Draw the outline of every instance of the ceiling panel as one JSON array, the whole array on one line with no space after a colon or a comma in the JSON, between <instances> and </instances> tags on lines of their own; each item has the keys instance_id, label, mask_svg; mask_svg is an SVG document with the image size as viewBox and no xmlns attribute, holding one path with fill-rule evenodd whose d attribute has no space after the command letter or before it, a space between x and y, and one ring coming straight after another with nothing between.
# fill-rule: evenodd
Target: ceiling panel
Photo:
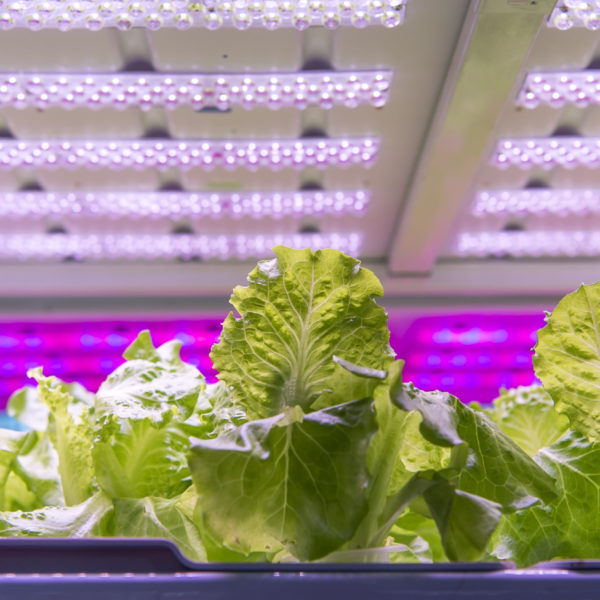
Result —
<instances>
[{"instance_id":1,"label":"ceiling panel","mask_svg":"<svg viewBox=\"0 0 600 600\"><path fill-rule=\"evenodd\" d=\"M86 17L73 13L67 23L49 13L38 23L27 13L0 11L0 26L15 25L0 34L0 143L0 271L3 298L130 296L215 296L231 288L239 274L276 239L298 244L334 244L356 253L381 276L394 302L430 295L442 303L448 295L474 302L493 293L511 297L559 294L591 273L590 263L600 255L597 163L569 168L534 159L503 168L492 159L504 150L514 153L522 139L560 144L571 138L600 136L600 111L591 88L568 87L561 92L545 87L544 73L587 70L586 76L597 74L600 34L594 27L599 7L580 15L564 0L392 0L358 3L264 2L261 14L219 12L224 5L207 0L180 19L147 5L145 13ZM343 209L306 208L297 192L321 192L330 198L365 193L369 202ZM156 208L171 193L197 204L197 211L170 212ZM180 160L175 146L158 162L159 146L182 143L196 147L196 154ZM546 190L545 209L529 209L534 189ZM77 203L83 213L47 209L48 203ZM96 143L112 142L96 162L86 162ZM205 244L229 244L235 251L204 252ZM550 100L537 103L530 95L537 84ZM155 246L154 251L118 251L133 244ZM78 244L90 244L91 235L100 249L77 253ZM221 204L222 210L201 212L202 201ZM99 207L109 193L120 210ZM481 209L482 194L496 202L493 209ZM72 153L70 166L59 166L63 150ZM168 243L156 238L133 239L137 235L174 236ZM244 23L248 14L251 27L242 31L226 25ZM307 13L313 26L300 30L286 25L303 24ZM563 210L549 194L553 189L562 193ZM363 162L366 142L378 152ZM119 140L142 145L122 151ZM10 212L11 203L34 208ZM212 154L202 163L203 142ZM297 208L282 210L282 197ZM109 235L131 236L128 243ZM284 77L306 78L286 84ZM138 191L137 203L127 200Z\"/></svg>"}]
</instances>

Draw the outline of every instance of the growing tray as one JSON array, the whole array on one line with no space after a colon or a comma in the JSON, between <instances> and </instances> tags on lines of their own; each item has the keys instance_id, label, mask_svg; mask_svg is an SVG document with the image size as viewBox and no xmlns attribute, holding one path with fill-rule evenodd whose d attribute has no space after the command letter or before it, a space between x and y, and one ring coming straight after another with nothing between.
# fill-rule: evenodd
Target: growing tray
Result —
<instances>
[{"instance_id":1,"label":"growing tray","mask_svg":"<svg viewBox=\"0 0 600 600\"><path fill-rule=\"evenodd\" d=\"M579 600L596 600L600 595L600 561L545 563L529 569L517 569L509 563L460 563L425 565L343 564L201 564L188 561L172 543L160 540L99 539L1 539L0 544L0 599L129 600L336 600L394 599L479 600L561 599L574 596Z\"/></svg>"}]
</instances>

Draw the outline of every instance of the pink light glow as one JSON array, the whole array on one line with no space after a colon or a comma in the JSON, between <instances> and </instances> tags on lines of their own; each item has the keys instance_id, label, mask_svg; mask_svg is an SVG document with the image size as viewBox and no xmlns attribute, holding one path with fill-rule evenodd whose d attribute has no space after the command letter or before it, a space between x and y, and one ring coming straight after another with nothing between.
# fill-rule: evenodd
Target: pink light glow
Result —
<instances>
[{"instance_id":1,"label":"pink light glow","mask_svg":"<svg viewBox=\"0 0 600 600\"><path fill-rule=\"evenodd\" d=\"M541 308L537 313L489 315L476 314L428 316L412 319L407 329L405 317L392 314L390 319L391 343L398 356L406 361L404 379L426 390L440 389L453 393L464 401L490 402L497 395L499 388L532 384L535 380L531 363L531 349L535 342L535 333L545 322ZM27 369L42 365L45 371L67 381L78 381L94 392L108 374L123 362L122 352L141 330L149 329L156 345L176 338L182 341L182 358L198 367L211 383L217 380L208 355L221 330L221 318L210 317L184 319L68 321L54 322L0 322L0 407L4 406L9 394L20 387L31 383L26 377Z\"/></svg>"}]
</instances>

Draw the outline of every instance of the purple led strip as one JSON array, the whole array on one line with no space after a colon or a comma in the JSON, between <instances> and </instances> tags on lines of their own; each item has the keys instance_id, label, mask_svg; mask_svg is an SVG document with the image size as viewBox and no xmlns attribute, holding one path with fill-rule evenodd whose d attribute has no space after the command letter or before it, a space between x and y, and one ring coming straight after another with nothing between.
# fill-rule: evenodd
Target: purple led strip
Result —
<instances>
[{"instance_id":1,"label":"purple led strip","mask_svg":"<svg viewBox=\"0 0 600 600\"><path fill-rule=\"evenodd\" d=\"M170 192L67 192L63 193L49 192L16 192L0 193L0 218L12 219L58 217L68 217L76 220L105 217L128 217L154 220L165 219L176 220L180 219L217 218L224 216L261 218L326 214L363 214L370 203L370 194L367 190L345 191L320 191L217 193Z\"/></svg>"},{"instance_id":2,"label":"purple led strip","mask_svg":"<svg viewBox=\"0 0 600 600\"><path fill-rule=\"evenodd\" d=\"M472 314L440 315L417 318L390 315L391 342L399 357L406 360L404 378L425 389L443 389L455 394L465 401L476 400L487 403L495 397L502 386L529 385L535 381L531 364L531 348L536 338L536 332L544 323L544 314L541 306L536 314L514 314L492 315ZM26 378L26 370L43 364L45 373L55 375L67 381L79 381L92 391L96 391L101 381L123 361L122 353L141 329L149 329L156 345L178 338L182 343L182 358L198 367L211 383L216 379L208 354L220 334L222 317L209 316L189 318L166 315L145 319L135 316L128 320L107 319L92 313L84 321L73 318L56 322L21 322L13 319L0 324L0 407L15 389L32 382Z\"/></svg>"},{"instance_id":3,"label":"purple led strip","mask_svg":"<svg viewBox=\"0 0 600 600\"><path fill-rule=\"evenodd\" d=\"M459 235L455 245L455 252L458 256L486 258L490 256L543 257L575 257L579 256L594 257L600 256L600 231L596 230L532 230L527 231L488 231L464 232Z\"/></svg>"},{"instance_id":4,"label":"purple led strip","mask_svg":"<svg viewBox=\"0 0 600 600\"><path fill-rule=\"evenodd\" d=\"M139 140L77 140L61 141L15 140L9 139L0 141L0 168L34 167L53 168L107 168L116 170L127 168L143 169L148 168L166 169L174 167L184 169L196 167L207 169L215 167L235 168L244 167L249 169L291 167L299 169L311 166L322 168L332 166L371 165L377 156L379 140L370 138L330 139L325 138L308 138L304 139L268 140L170 140L145 139Z\"/></svg>"},{"instance_id":5,"label":"purple led strip","mask_svg":"<svg viewBox=\"0 0 600 600\"><path fill-rule=\"evenodd\" d=\"M359 255L362 245L363 235L359 233L320 233L252 235L150 234L8 234L0 235L0 260L11 261L32 261L59 260L68 258L80 260L165 260L202 258L227 260L231 259L264 258L272 255L272 246L283 245L295 248L310 248L314 249L333 248L351 255Z\"/></svg>"},{"instance_id":6,"label":"purple led strip","mask_svg":"<svg viewBox=\"0 0 600 600\"><path fill-rule=\"evenodd\" d=\"M307 2L303 0L272 1L268 0L249 1L243 0L227 1L204 0L198 3L187 0L149 0L126 2L122 0L79 0L68 2L61 0L47 0L41 3L30 0L13 0L0 3L0 29L25 28L36 31L44 28L57 29L64 31L80 28L96 31L105 27L115 27L123 32L137 26L154 31L163 28L176 28L182 30L198 27L204 27L210 30L228 27L244 30L252 27L273 30L283 27L293 27L301 31L310 26L320 26L330 29L346 26L361 28L372 25L395 27L403 23L405 11L405 0L321 0L317 2Z\"/></svg>"},{"instance_id":7,"label":"purple led strip","mask_svg":"<svg viewBox=\"0 0 600 600\"><path fill-rule=\"evenodd\" d=\"M533 109L541 105L559 108L569 104L582 108L600 103L600 70L581 70L579 71L537 72L528 74L517 99L517 104L526 108Z\"/></svg>"},{"instance_id":8,"label":"purple led strip","mask_svg":"<svg viewBox=\"0 0 600 600\"><path fill-rule=\"evenodd\" d=\"M491 160L492 164L499 168L506 168L510 166L516 166L522 169L530 169L538 167L549 169L556 167L573 168L580 166L591 168L600 168L600 137L564 137L537 138L519 138L499 140Z\"/></svg>"},{"instance_id":9,"label":"purple led strip","mask_svg":"<svg viewBox=\"0 0 600 600\"><path fill-rule=\"evenodd\" d=\"M198 74L186 73L166 74L154 73L90 74L80 73L0 74L0 105L18 108L34 107L38 108L59 107L68 109L78 107L94 108L109 107L119 109L138 107L145 109L161 106L171 109L187 106L197 110L212 106L224 111L239 105L247 109L263 106L273 109L288 107L302 109L312 105L328 108L335 106L355 107L362 104L370 104L376 107L384 106L388 100L392 77L392 71L308 71L304 73L266 73Z\"/></svg>"},{"instance_id":10,"label":"purple led strip","mask_svg":"<svg viewBox=\"0 0 600 600\"><path fill-rule=\"evenodd\" d=\"M587 189L583 188L559 189L531 188L530 189L500 190L483 190L478 192L471 207L471 214L478 217L517 215L553 216L562 217L569 215L578 216L584 216L600 213L600 189Z\"/></svg>"}]
</instances>

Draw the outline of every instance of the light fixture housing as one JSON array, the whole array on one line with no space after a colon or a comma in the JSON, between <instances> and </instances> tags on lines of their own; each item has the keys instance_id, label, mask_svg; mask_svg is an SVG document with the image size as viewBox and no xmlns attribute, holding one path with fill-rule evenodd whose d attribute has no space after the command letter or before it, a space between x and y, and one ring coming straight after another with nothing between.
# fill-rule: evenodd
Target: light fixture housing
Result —
<instances>
[{"instance_id":1,"label":"light fixture housing","mask_svg":"<svg viewBox=\"0 0 600 600\"><path fill-rule=\"evenodd\" d=\"M106 27L115 27L120 30L128 30L134 27L140 27L152 30L167 28L187 29L201 27L211 30L228 27L244 30L250 28L263 28L269 30L288 28L303 30L311 26L320 26L330 29L346 26L361 28L374 25L396 27L404 22L406 0L321 0L317 1L297 0L282 1L266 0L251 1L241 0L224 1L206 0L195 2L188 0L147 0L130 2L123 0L74 0L70 3L59 0L49 0L37 2L30 0L5 0L0 6L0 28L57 29L65 31L73 29L85 29L96 31Z\"/></svg>"},{"instance_id":2,"label":"light fixture housing","mask_svg":"<svg viewBox=\"0 0 600 600\"><path fill-rule=\"evenodd\" d=\"M582 108L592 105L600 104L600 70L583 70L577 71L535 72L528 74L517 98L517 105L530 109L534 109L541 105L556 108L561 108L566 105L572 105Z\"/></svg>"},{"instance_id":3,"label":"light fixture housing","mask_svg":"<svg viewBox=\"0 0 600 600\"><path fill-rule=\"evenodd\" d=\"M294 248L309 248L314 249L333 248L354 256L360 254L363 235L359 233L312 233L255 235L245 234L234 235L200 234L87 234L47 233L43 234L0 234L0 261L51 261L62 260L91 261L156 260L240 260L270 257L274 246L283 245Z\"/></svg>"},{"instance_id":4,"label":"light fixture housing","mask_svg":"<svg viewBox=\"0 0 600 600\"><path fill-rule=\"evenodd\" d=\"M189 107L198 110L213 108L225 111L238 106L248 109L263 107L274 109L289 107L301 110L311 105L327 109L337 106L354 107L365 104L381 108L388 101L393 72L386 70L365 71L311 71L292 73L252 73L206 74L183 73L165 74L151 72L145 73L6 73L0 74L0 106L44 109L50 107L69 109L80 107L95 109L108 107L118 109L138 107L145 111L158 106L170 109Z\"/></svg>"},{"instance_id":5,"label":"light fixture housing","mask_svg":"<svg viewBox=\"0 0 600 600\"><path fill-rule=\"evenodd\" d=\"M477 217L500 216L555 216L562 217L571 215L578 216L583 216L600 213L600 189L561 189L531 188L530 189L502 190L482 190L477 193L471 207L471 214Z\"/></svg>"},{"instance_id":6,"label":"light fixture housing","mask_svg":"<svg viewBox=\"0 0 600 600\"><path fill-rule=\"evenodd\" d=\"M250 217L257 218L270 217L274 218L319 215L364 214L370 202L370 192L366 190L311 190L307 191L272 192L210 192L206 193L171 191L145 192L65 192L25 191L0 193L0 218L15 220L23 219L66 218L74 220L90 220L102 218L131 218L139 220L190 220L225 217L242 218Z\"/></svg>"},{"instance_id":7,"label":"light fixture housing","mask_svg":"<svg viewBox=\"0 0 600 600\"><path fill-rule=\"evenodd\" d=\"M595 257L600 256L600 230L537 230L535 231L498 231L464 232L459 234L455 246L455 254L463 258L467 257L482 258L511 256L517 258L535 258L550 257L554 258L571 257Z\"/></svg>"},{"instance_id":8,"label":"light fixture housing","mask_svg":"<svg viewBox=\"0 0 600 600\"><path fill-rule=\"evenodd\" d=\"M545 138L517 138L500 140L497 145L492 157L492 164L499 168L506 168L510 166L516 166L522 169L530 169L538 167L549 169L556 167L572 168L581 167L596 168L600 167L600 137L577 137L557 136Z\"/></svg>"},{"instance_id":9,"label":"light fixture housing","mask_svg":"<svg viewBox=\"0 0 600 600\"><path fill-rule=\"evenodd\" d=\"M208 169L219 167L230 169L244 167L250 169L291 167L299 169L312 166L322 168L333 166L370 165L375 161L379 144L377 139L364 138L332 139L328 138L301 138L276 140L187 140L157 139L121 140L21 140L5 139L0 142L0 169L27 168L104 168L119 170L126 168L143 169L152 168L161 170L171 168L187 169L197 167Z\"/></svg>"}]
</instances>

